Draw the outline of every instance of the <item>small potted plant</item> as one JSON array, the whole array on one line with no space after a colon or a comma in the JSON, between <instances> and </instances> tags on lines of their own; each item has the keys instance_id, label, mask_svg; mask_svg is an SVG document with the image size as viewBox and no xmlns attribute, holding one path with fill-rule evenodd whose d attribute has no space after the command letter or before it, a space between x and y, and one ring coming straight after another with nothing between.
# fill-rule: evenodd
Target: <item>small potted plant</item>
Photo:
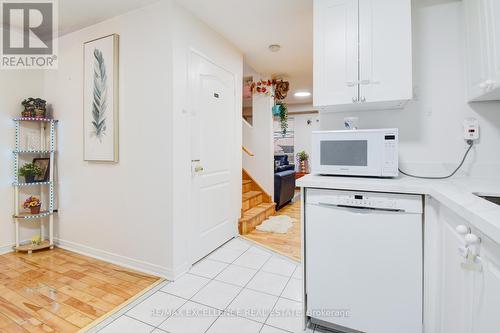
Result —
<instances>
[{"instance_id":1,"label":"small potted plant","mask_svg":"<svg viewBox=\"0 0 500 333\"><path fill-rule=\"evenodd\" d=\"M34 103L35 99L34 98L30 98L23 100L22 103L21 103L24 108L24 110L22 112L22 117L30 118L35 116L35 107Z\"/></svg>"},{"instance_id":2,"label":"small potted plant","mask_svg":"<svg viewBox=\"0 0 500 333\"><path fill-rule=\"evenodd\" d=\"M38 98L37 97L34 101L35 110L34 108L35 114L35 118L42 119L46 117L46 101L42 99Z\"/></svg>"},{"instance_id":3,"label":"small potted plant","mask_svg":"<svg viewBox=\"0 0 500 333\"><path fill-rule=\"evenodd\" d=\"M21 104L23 105L24 109L22 112L22 117L36 118L41 119L46 117L46 101L40 98L30 98L32 97L25 99Z\"/></svg>"},{"instance_id":4,"label":"small potted plant","mask_svg":"<svg viewBox=\"0 0 500 333\"><path fill-rule=\"evenodd\" d=\"M31 196L27 198L23 205L24 210L25 209L29 209L32 215L33 214L38 214L40 213L41 203L40 199L34 196Z\"/></svg>"},{"instance_id":5,"label":"small potted plant","mask_svg":"<svg viewBox=\"0 0 500 333\"><path fill-rule=\"evenodd\" d=\"M298 153L297 156L299 163L299 171L302 173L307 173L308 169L308 163L309 155L304 151L302 151Z\"/></svg>"},{"instance_id":6,"label":"small potted plant","mask_svg":"<svg viewBox=\"0 0 500 333\"><path fill-rule=\"evenodd\" d=\"M41 168L33 163L27 163L22 166L19 170L19 175L24 177L26 183L34 183L35 181L35 177L38 177L42 175L42 171Z\"/></svg>"}]
</instances>

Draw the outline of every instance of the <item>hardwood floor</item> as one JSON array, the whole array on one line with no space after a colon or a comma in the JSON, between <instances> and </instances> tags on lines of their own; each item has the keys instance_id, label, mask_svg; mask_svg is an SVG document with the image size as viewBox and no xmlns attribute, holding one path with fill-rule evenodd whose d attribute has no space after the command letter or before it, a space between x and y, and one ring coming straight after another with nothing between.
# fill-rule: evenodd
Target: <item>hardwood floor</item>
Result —
<instances>
[{"instance_id":1,"label":"hardwood floor","mask_svg":"<svg viewBox=\"0 0 500 333\"><path fill-rule=\"evenodd\" d=\"M250 233L243 236L245 238L258 243L289 257L296 260L301 260L301 241L300 208L300 199L295 202L286 206L274 214L277 215L289 215L294 221L293 226L287 234L281 234L265 232L254 230Z\"/></svg>"},{"instance_id":2,"label":"hardwood floor","mask_svg":"<svg viewBox=\"0 0 500 333\"><path fill-rule=\"evenodd\" d=\"M34 253L30 255L12 253L0 256L0 332L76 332L114 309L156 283L161 279L71 252L56 248L51 251L45 251Z\"/></svg>"}]
</instances>

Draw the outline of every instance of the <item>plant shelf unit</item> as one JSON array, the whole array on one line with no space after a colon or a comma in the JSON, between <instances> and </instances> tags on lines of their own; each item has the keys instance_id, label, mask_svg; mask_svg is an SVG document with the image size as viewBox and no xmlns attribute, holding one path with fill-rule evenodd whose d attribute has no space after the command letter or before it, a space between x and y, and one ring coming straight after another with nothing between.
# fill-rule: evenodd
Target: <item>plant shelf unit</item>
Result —
<instances>
[{"instance_id":1,"label":"plant shelf unit","mask_svg":"<svg viewBox=\"0 0 500 333\"><path fill-rule=\"evenodd\" d=\"M55 197L55 182L54 178L56 149L55 144L55 132L58 121L53 119L43 118L30 118L22 117L13 119L15 123L15 149L13 150L14 160L14 180L13 185L14 189L15 203L13 218L15 225L15 243L14 250L17 252L26 252L30 254L34 251L48 248L53 250L54 246L53 226ZM20 180L19 175L20 160L26 156L45 157L49 157L49 175L48 180L36 182L24 182ZM40 199L46 207L37 214L33 214L20 211L20 200L21 188L32 187L39 190ZM36 223L37 221L40 225L40 244L21 244L20 235L20 223ZM26 124L30 124L39 130L40 140L39 146L34 149L30 147L22 147L21 142L21 131ZM48 239L45 239L45 227L44 220L48 219Z\"/></svg>"}]
</instances>

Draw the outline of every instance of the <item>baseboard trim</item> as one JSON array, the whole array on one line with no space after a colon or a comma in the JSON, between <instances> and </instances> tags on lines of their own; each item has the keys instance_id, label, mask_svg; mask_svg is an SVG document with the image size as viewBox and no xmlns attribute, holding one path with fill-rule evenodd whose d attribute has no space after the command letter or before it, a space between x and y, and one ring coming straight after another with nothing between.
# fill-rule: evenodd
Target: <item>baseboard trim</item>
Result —
<instances>
[{"instance_id":1,"label":"baseboard trim","mask_svg":"<svg viewBox=\"0 0 500 333\"><path fill-rule=\"evenodd\" d=\"M164 267L154 264L123 256L98 249L68 241L60 239L56 239L55 242L56 246L66 250L74 252L97 259L114 264L145 273L164 278L168 280L173 280L179 275L173 271Z\"/></svg>"},{"instance_id":2,"label":"baseboard trim","mask_svg":"<svg viewBox=\"0 0 500 333\"><path fill-rule=\"evenodd\" d=\"M13 250L14 244L12 244L8 245L0 246L0 255L8 254L9 253L15 251Z\"/></svg>"}]
</instances>

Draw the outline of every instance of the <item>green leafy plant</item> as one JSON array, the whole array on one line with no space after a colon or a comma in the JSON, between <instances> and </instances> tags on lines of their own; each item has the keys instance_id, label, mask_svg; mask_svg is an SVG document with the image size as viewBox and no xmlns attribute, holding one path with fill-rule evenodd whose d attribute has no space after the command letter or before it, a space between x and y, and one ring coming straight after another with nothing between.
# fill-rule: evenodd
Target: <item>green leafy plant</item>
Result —
<instances>
[{"instance_id":1,"label":"green leafy plant","mask_svg":"<svg viewBox=\"0 0 500 333\"><path fill-rule=\"evenodd\" d=\"M41 168L36 165L32 163L26 163L28 164L24 164L19 170L19 175L25 177L37 177L42 175L42 171Z\"/></svg>"},{"instance_id":2,"label":"green leafy plant","mask_svg":"<svg viewBox=\"0 0 500 333\"><path fill-rule=\"evenodd\" d=\"M280 124L281 128L283 137L287 134L288 126L288 111L287 104L281 101L276 102L276 105L280 105L280 114L279 112Z\"/></svg>"},{"instance_id":3,"label":"green leafy plant","mask_svg":"<svg viewBox=\"0 0 500 333\"><path fill-rule=\"evenodd\" d=\"M304 151L300 151L302 152L297 153L297 158L298 158L300 162L308 161L309 157L309 155Z\"/></svg>"}]
</instances>

